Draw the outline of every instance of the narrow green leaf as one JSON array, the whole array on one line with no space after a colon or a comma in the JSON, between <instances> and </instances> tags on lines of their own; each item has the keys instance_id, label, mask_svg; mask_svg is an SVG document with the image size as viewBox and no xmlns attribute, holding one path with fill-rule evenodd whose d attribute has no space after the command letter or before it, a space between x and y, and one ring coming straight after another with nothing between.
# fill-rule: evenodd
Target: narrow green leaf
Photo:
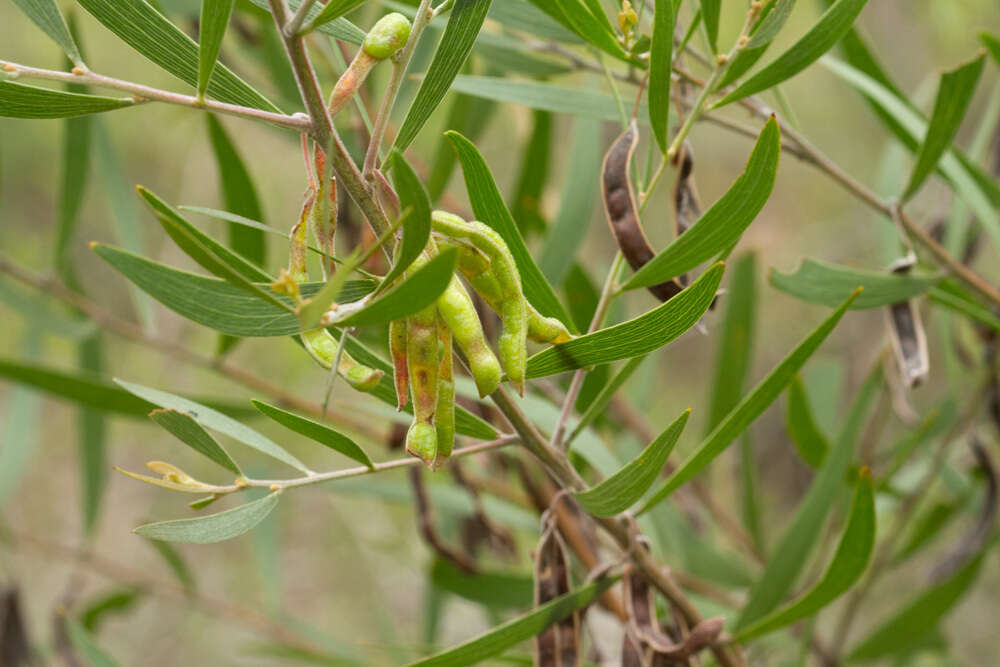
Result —
<instances>
[{"instance_id":1,"label":"narrow green leaf","mask_svg":"<svg viewBox=\"0 0 1000 667\"><path fill-rule=\"evenodd\" d=\"M810 466L814 468L820 468L829 450L829 443L815 421L809 403L803 382L799 376L795 376L790 384L788 398L786 423L788 432L803 460Z\"/></svg>"},{"instance_id":2,"label":"narrow green leaf","mask_svg":"<svg viewBox=\"0 0 1000 667\"><path fill-rule=\"evenodd\" d=\"M593 212L599 195L593 184L599 182L601 162L601 123L588 117L575 120L565 180L558 214L547 235L546 241L538 261L539 268L552 285L559 285L565 280L586 237L594 216Z\"/></svg>"},{"instance_id":3,"label":"narrow green leaf","mask_svg":"<svg viewBox=\"0 0 1000 667\"><path fill-rule=\"evenodd\" d=\"M726 306L719 339L708 421L707 430L714 429L736 406L743 395L752 359L753 351L757 294L756 281L756 256L752 251L739 258L734 264L729 281L729 293L723 298Z\"/></svg>"},{"instance_id":4,"label":"narrow green leaf","mask_svg":"<svg viewBox=\"0 0 1000 667\"><path fill-rule=\"evenodd\" d=\"M79 622L87 632L96 632L105 619L111 616L122 615L132 610L144 593L141 589L132 587L115 589L107 593L100 595L97 599L86 601L84 608L79 613Z\"/></svg>"},{"instance_id":5,"label":"narrow green leaf","mask_svg":"<svg viewBox=\"0 0 1000 667\"><path fill-rule=\"evenodd\" d=\"M360 248L356 248L343 268L332 275L328 279L316 293L297 306L296 312L303 330L308 330L318 326L335 301L338 294L342 292L348 277L355 267L360 255ZM354 306L362 306L363 304L357 302Z\"/></svg>"},{"instance_id":6,"label":"narrow green leaf","mask_svg":"<svg viewBox=\"0 0 1000 667\"><path fill-rule=\"evenodd\" d=\"M83 407L77 416L78 422L82 500L83 522L86 534L92 535L96 527L100 506L106 485L108 465L106 460L107 420L102 410ZM82 341L78 347L78 357L81 371L96 377L104 372L102 337L97 333Z\"/></svg>"},{"instance_id":7,"label":"narrow green leaf","mask_svg":"<svg viewBox=\"0 0 1000 667\"><path fill-rule=\"evenodd\" d=\"M474 145L457 132L450 131L445 134L452 143L462 166L469 198L476 217L499 233L506 243L517 265L526 298L543 315L557 318L569 326L569 318L550 285L546 280L528 250L521 234L502 198L487 164Z\"/></svg>"},{"instance_id":8,"label":"narrow green leaf","mask_svg":"<svg viewBox=\"0 0 1000 667\"><path fill-rule=\"evenodd\" d=\"M367 0L330 0L322 9L311 22L311 26L315 29L339 18L365 2Z\"/></svg>"},{"instance_id":9,"label":"narrow green leaf","mask_svg":"<svg viewBox=\"0 0 1000 667\"><path fill-rule=\"evenodd\" d=\"M784 25L794 6L796 0L771 0L762 10L758 21L751 30L749 42L728 64L715 90L722 90L728 87L748 71L762 57Z\"/></svg>"},{"instance_id":10,"label":"narrow green leaf","mask_svg":"<svg viewBox=\"0 0 1000 667\"><path fill-rule=\"evenodd\" d=\"M736 623L736 630L739 631L769 614L784 600L801 572L806 566L808 557L820 538L826 518L841 491L868 413L884 380L881 367L877 366L855 396L844 425L805 497L797 509L793 520L772 552L772 556L763 574L750 590L749 597Z\"/></svg>"},{"instance_id":11,"label":"narrow green leaf","mask_svg":"<svg viewBox=\"0 0 1000 667\"><path fill-rule=\"evenodd\" d=\"M813 332L805 339L725 417L644 506L640 513L654 506L701 471L730 445L773 402L802 366L826 338L840 320L859 292L855 292Z\"/></svg>"},{"instance_id":12,"label":"narrow green leaf","mask_svg":"<svg viewBox=\"0 0 1000 667\"><path fill-rule=\"evenodd\" d=\"M258 298L253 294L223 280L196 275L169 267L111 246L97 244L92 246L95 252L145 292L179 314L193 321L226 334L244 337L264 337L292 335L301 331L299 320L295 315ZM371 280L348 281L338 296L339 302L349 303L371 292L375 285ZM316 282L300 285L300 292L307 297L317 293L325 284ZM260 289L269 289L268 284L259 284ZM291 308L291 300L286 300L287 305Z\"/></svg>"},{"instance_id":13,"label":"narrow green leaf","mask_svg":"<svg viewBox=\"0 0 1000 667\"><path fill-rule=\"evenodd\" d=\"M672 70L673 37L675 20L674 4L673 0L656 0L651 41L647 100L652 131L661 151L665 153L668 147L667 134L671 104L670 93ZM718 27L718 7L720 3L715 1L716 13L716 32Z\"/></svg>"},{"instance_id":14,"label":"narrow green leaf","mask_svg":"<svg viewBox=\"0 0 1000 667\"><path fill-rule=\"evenodd\" d=\"M63 617L67 633L74 649L86 662L91 667L118 667L118 663L98 645L88 631L82 627L76 619L68 617Z\"/></svg>"},{"instance_id":15,"label":"narrow green leaf","mask_svg":"<svg viewBox=\"0 0 1000 667\"><path fill-rule=\"evenodd\" d=\"M193 573L181 554L170 543L157 540L147 540L147 543L157 552L183 588L187 591L194 591L197 587Z\"/></svg>"},{"instance_id":16,"label":"narrow green leaf","mask_svg":"<svg viewBox=\"0 0 1000 667\"><path fill-rule=\"evenodd\" d=\"M876 629L848 654L847 661L858 662L874 660L905 650L935 630L941 620L957 603L976 580L984 558L986 554L984 550L945 580L922 591L899 611Z\"/></svg>"},{"instance_id":17,"label":"narrow green leaf","mask_svg":"<svg viewBox=\"0 0 1000 667\"><path fill-rule=\"evenodd\" d=\"M0 376L15 382L40 389L55 396L66 399L87 407L124 416L145 418L149 411L157 406L140 399L114 385L86 371L67 372L34 363L29 363L8 359L0 359ZM243 417L255 413L242 405L213 399L199 399L204 403L213 405L216 409L238 417Z\"/></svg>"},{"instance_id":18,"label":"narrow green leaf","mask_svg":"<svg viewBox=\"0 0 1000 667\"><path fill-rule=\"evenodd\" d=\"M199 48L195 42L145 0L79 0L79 4L107 28L134 49L152 62L191 86L198 85L199 67ZM216 65L207 88L209 96L220 101L278 112L279 109L221 63Z\"/></svg>"},{"instance_id":19,"label":"narrow green leaf","mask_svg":"<svg viewBox=\"0 0 1000 667\"><path fill-rule=\"evenodd\" d=\"M805 258L795 273L783 274L772 268L768 280L774 288L807 302L831 307L841 303L844 298L859 286L863 286L864 290L852 304L853 309L876 308L911 299L928 290L941 281L942 276L932 276L871 271L832 264L809 258Z\"/></svg>"},{"instance_id":20,"label":"narrow green leaf","mask_svg":"<svg viewBox=\"0 0 1000 667\"><path fill-rule=\"evenodd\" d=\"M702 14L702 19L709 45L713 54L718 52L718 37L721 7L721 0L701 0L700 7Z\"/></svg>"},{"instance_id":21,"label":"narrow green leaf","mask_svg":"<svg viewBox=\"0 0 1000 667\"><path fill-rule=\"evenodd\" d=\"M572 66L553 57L542 56L525 45L521 39L493 33L481 32L474 47L473 54L491 66L508 73L519 73L534 77L550 77L572 72Z\"/></svg>"},{"instance_id":22,"label":"narrow green leaf","mask_svg":"<svg viewBox=\"0 0 1000 667\"><path fill-rule=\"evenodd\" d=\"M0 436L3 444L0 448L0 506L5 504L22 482L25 470L38 449L41 433L42 397L29 387L18 386L10 388L5 394L2 413L0 413ZM40 355L42 338L37 331L29 328L22 344L24 356L33 359ZM0 360L0 376L11 377L5 370Z\"/></svg>"},{"instance_id":23,"label":"narrow green leaf","mask_svg":"<svg viewBox=\"0 0 1000 667\"><path fill-rule=\"evenodd\" d=\"M587 511L595 516L604 517L613 516L631 507L652 485L659 475L686 424L691 412L689 408L648 445L643 452L610 477L593 487L574 495L578 503Z\"/></svg>"},{"instance_id":24,"label":"narrow green leaf","mask_svg":"<svg viewBox=\"0 0 1000 667\"><path fill-rule=\"evenodd\" d=\"M306 473L311 472L304 464L284 449L260 433L240 422L213 409L190 400L170 393L116 379L116 383L130 393L167 410L175 410L187 414L199 424L208 428L225 434L251 447L264 454Z\"/></svg>"},{"instance_id":25,"label":"narrow green leaf","mask_svg":"<svg viewBox=\"0 0 1000 667\"><path fill-rule=\"evenodd\" d=\"M274 280L271 276L242 256L230 250L199 230L156 195L142 186L137 186L138 193L151 207L167 233L183 251L203 268L224 279L235 272L247 280L266 283ZM244 281L239 281L238 286L242 286Z\"/></svg>"},{"instance_id":26,"label":"narrow green leaf","mask_svg":"<svg viewBox=\"0 0 1000 667\"><path fill-rule=\"evenodd\" d=\"M492 101L484 98L460 94L452 95L451 105L443 127L450 130L458 131L474 142L490 124L499 106ZM433 202L437 202L449 184L457 161L457 157L449 142L438 141L436 146L429 174L426 180L428 193ZM530 8L521 0L512 0Z\"/></svg>"},{"instance_id":27,"label":"narrow green leaf","mask_svg":"<svg viewBox=\"0 0 1000 667\"><path fill-rule=\"evenodd\" d=\"M874 504L874 490L870 473L866 468L862 468L861 476L856 486L853 502L843 535L832 559L821 579L813 587L794 602L764 617L740 631L737 636L742 642L763 635L813 615L851 588L858 581L868 564L873 550L876 532L876 520Z\"/></svg>"},{"instance_id":28,"label":"narrow green leaf","mask_svg":"<svg viewBox=\"0 0 1000 667\"><path fill-rule=\"evenodd\" d=\"M513 80L496 76L458 75L454 81L450 90L480 98L523 106L533 109L616 122L620 122L621 118L617 104L612 96L595 90L557 85L546 82ZM647 107L639 107L638 122L646 124L651 123Z\"/></svg>"},{"instance_id":29,"label":"narrow green leaf","mask_svg":"<svg viewBox=\"0 0 1000 667\"><path fill-rule=\"evenodd\" d=\"M647 354L671 342L696 324L707 310L713 300L724 271L724 265L718 262L690 286L668 301L635 319L576 338L568 342L552 346L530 357L527 366L527 378L536 378Z\"/></svg>"},{"instance_id":30,"label":"narrow green leaf","mask_svg":"<svg viewBox=\"0 0 1000 667\"><path fill-rule=\"evenodd\" d=\"M773 115L761 132L745 169L725 194L684 233L678 237L634 274L625 284L625 289L634 289L658 284L673 279L732 246L756 217L767 201L775 183L780 150L780 131Z\"/></svg>"},{"instance_id":31,"label":"narrow green leaf","mask_svg":"<svg viewBox=\"0 0 1000 667\"><path fill-rule=\"evenodd\" d=\"M505 26L540 37L544 39L567 43L580 43L579 37L532 4L526 0L508 0L491 5L488 17Z\"/></svg>"},{"instance_id":32,"label":"narrow green leaf","mask_svg":"<svg viewBox=\"0 0 1000 667\"><path fill-rule=\"evenodd\" d=\"M74 65L83 67L84 63L80 52L63 16L54 0L14 0L15 4L64 51Z\"/></svg>"},{"instance_id":33,"label":"narrow green leaf","mask_svg":"<svg viewBox=\"0 0 1000 667\"><path fill-rule=\"evenodd\" d=\"M219 542L239 536L250 530L268 516L278 501L279 493L271 493L259 499L226 511L202 517L152 523L137 527L133 532L143 537L156 540L203 544Z\"/></svg>"},{"instance_id":34,"label":"narrow green leaf","mask_svg":"<svg viewBox=\"0 0 1000 667\"><path fill-rule=\"evenodd\" d=\"M394 146L400 150L405 150L440 103L470 53L493 0L456 0L449 16L447 26L420 87L394 142Z\"/></svg>"},{"instance_id":35,"label":"narrow green leaf","mask_svg":"<svg viewBox=\"0 0 1000 667\"><path fill-rule=\"evenodd\" d=\"M349 309L343 306L331 321L331 325L344 326L367 326L388 323L411 315L434 303L450 284L457 265L457 249L451 248L440 253L380 297L370 301L363 299L361 308L348 314L342 314Z\"/></svg>"},{"instance_id":36,"label":"narrow green leaf","mask_svg":"<svg viewBox=\"0 0 1000 667\"><path fill-rule=\"evenodd\" d=\"M197 92L199 98L203 98L207 89L211 75L215 67L221 45L234 5L234 0L202 0L199 27L199 62Z\"/></svg>"},{"instance_id":37,"label":"narrow green leaf","mask_svg":"<svg viewBox=\"0 0 1000 667\"><path fill-rule=\"evenodd\" d=\"M937 287L929 290L928 295L929 299L936 304L940 305L962 314L979 323L996 331L1000 331L1000 319L994 313L973 300L948 289Z\"/></svg>"},{"instance_id":38,"label":"narrow green leaf","mask_svg":"<svg viewBox=\"0 0 1000 667\"><path fill-rule=\"evenodd\" d=\"M316 421L299 416L272 405L256 400L250 401L258 411L287 428L297 433L329 447L355 461L372 468L374 464L365 451L350 438Z\"/></svg>"},{"instance_id":39,"label":"narrow green leaf","mask_svg":"<svg viewBox=\"0 0 1000 667\"><path fill-rule=\"evenodd\" d=\"M990 234L995 244L1000 244L1000 190L994 178L980 174L974 162L954 147L941 157L938 167L953 187L955 191L970 207L986 232ZM908 147L916 147L926 134L927 124L920 114L884 85L871 76L847 64L828 57L819 61L824 67L866 96L868 100L895 122L889 127L905 133L905 137L900 137Z\"/></svg>"},{"instance_id":40,"label":"narrow green leaf","mask_svg":"<svg viewBox=\"0 0 1000 667\"><path fill-rule=\"evenodd\" d=\"M589 604L617 581L617 577L600 579L559 597L524 615L507 622L465 643L424 659L411 663L410 667L460 667L473 664L499 654L511 647L538 634L550 626Z\"/></svg>"},{"instance_id":41,"label":"narrow green leaf","mask_svg":"<svg viewBox=\"0 0 1000 667\"><path fill-rule=\"evenodd\" d=\"M533 585L531 573L517 574L501 572L479 572L471 574L460 570L446 560L439 558L434 561L430 574L430 581L439 589L496 610L514 609L530 607L532 603Z\"/></svg>"},{"instance_id":42,"label":"narrow green leaf","mask_svg":"<svg viewBox=\"0 0 1000 667\"><path fill-rule=\"evenodd\" d=\"M242 475L240 468L220 444L191 416L175 409L159 409L151 412L149 416L152 420L193 449L223 467L238 475Z\"/></svg>"},{"instance_id":43,"label":"narrow green leaf","mask_svg":"<svg viewBox=\"0 0 1000 667\"><path fill-rule=\"evenodd\" d=\"M551 160L553 116L547 112L535 110L532 114L532 129L522 152L516 189L510 201L509 210L523 236L527 236L531 233L541 233L546 229L547 223L543 216L541 207L544 190L548 179Z\"/></svg>"},{"instance_id":44,"label":"narrow green leaf","mask_svg":"<svg viewBox=\"0 0 1000 667\"><path fill-rule=\"evenodd\" d=\"M118 98L83 94L49 89L8 81L0 80L0 116L13 118L40 119L66 118L109 111L131 106L136 103L130 98Z\"/></svg>"},{"instance_id":45,"label":"narrow green leaf","mask_svg":"<svg viewBox=\"0 0 1000 667\"><path fill-rule=\"evenodd\" d=\"M775 60L738 86L710 108L716 108L768 89L790 78L803 70L834 46L837 42L850 28L868 0L839 0L823 14L815 25L799 40Z\"/></svg>"},{"instance_id":46,"label":"narrow green leaf","mask_svg":"<svg viewBox=\"0 0 1000 667\"><path fill-rule=\"evenodd\" d=\"M53 251L56 268L60 276L68 286L75 287L80 284L74 268L72 249L75 242L80 210L88 181L91 167L92 120L85 116L66 119L64 127L62 168L57 230ZM66 88L72 92L83 92L84 86L71 85Z\"/></svg>"},{"instance_id":47,"label":"narrow green leaf","mask_svg":"<svg viewBox=\"0 0 1000 667\"><path fill-rule=\"evenodd\" d=\"M647 357L647 355L633 357L626 362L610 381L606 382L597 394L589 404L570 434L565 441L565 446L568 448L578 435L598 417L602 414L607 405L620 388L624 384ZM587 377L591 377L595 374L591 372Z\"/></svg>"},{"instance_id":48,"label":"narrow green leaf","mask_svg":"<svg viewBox=\"0 0 1000 667\"><path fill-rule=\"evenodd\" d=\"M328 35L336 39L357 45L362 43L366 33L345 18L341 16L317 26L317 31ZM322 11L323 7L320 3L314 3L307 12L305 23L307 25L316 19ZM248 0L254 5L270 13L270 5L269 0ZM288 7L291 12L296 12L301 5L302 0L288 0ZM271 19L269 28L273 29L273 19Z\"/></svg>"},{"instance_id":49,"label":"narrow green leaf","mask_svg":"<svg viewBox=\"0 0 1000 667\"><path fill-rule=\"evenodd\" d=\"M9 283L0 281L0 302L22 317L29 327L35 328L39 334L51 335L65 340L79 341L93 334L97 328L93 322L67 313L62 303L48 299L36 292L28 292L14 287Z\"/></svg>"},{"instance_id":50,"label":"narrow green leaf","mask_svg":"<svg viewBox=\"0 0 1000 667\"><path fill-rule=\"evenodd\" d=\"M981 41L987 49L998 66L1000 66L1000 40L986 32L984 32L979 34Z\"/></svg>"},{"instance_id":51,"label":"narrow green leaf","mask_svg":"<svg viewBox=\"0 0 1000 667\"><path fill-rule=\"evenodd\" d=\"M264 220L263 212L256 190L249 172L235 145L216 116L209 114L206 118L208 125L210 138L218 168L224 204L227 210L237 215L257 221ZM265 234L244 225L230 224L228 229L229 243L233 251L259 266L266 264L267 258L267 244Z\"/></svg>"},{"instance_id":52,"label":"narrow green leaf","mask_svg":"<svg viewBox=\"0 0 1000 667\"><path fill-rule=\"evenodd\" d=\"M583 39L583 40L618 59L628 61L629 57L619 43L599 2L593 2L593 9L579 0L529 0L537 7L554 19L560 24Z\"/></svg>"},{"instance_id":53,"label":"narrow green leaf","mask_svg":"<svg viewBox=\"0 0 1000 667\"><path fill-rule=\"evenodd\" d=\"M917 160L901 199L905 201L915 194L929 175L934 170L942 156L949 147L957 132L973 95L985 62L985 54L980 54L976 59L945 73L941 76L935 103L924 139L918 153Z\"/></svg>"},{"instance_id":54,"label":"narrow green leaf","mask_svg":"<svg viewBox=\"0 0 1000 667\"><path fill-rule=\"evenodd\" d=\"M402 210L410 209L410 213L403 224L403 236L402 241L396 250L393 266L383 280L383 284L390 285L408 268L424 249L430 236L431 224L431 201L421 182L401 152L395 150L390 154L389 162L392 166L394 183L400 200L400 206Z\"/></svg>"}]
</instances>

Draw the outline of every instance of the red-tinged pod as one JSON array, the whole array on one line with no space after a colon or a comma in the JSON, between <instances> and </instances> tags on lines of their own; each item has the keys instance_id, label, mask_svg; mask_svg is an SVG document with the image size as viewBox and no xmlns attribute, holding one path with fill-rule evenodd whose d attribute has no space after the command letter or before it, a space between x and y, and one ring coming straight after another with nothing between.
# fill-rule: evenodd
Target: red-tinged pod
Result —
<instances>
[{"instance_id":1,"label":"red-tinged pod","mask_svg":"<svg viewBox=\"0 0 1000 667\"><path fill-rule=\"evenodd\" d=\"M452 334L443 319L439 315L437 328L439 340L439 353L437 402L435 410L434 421L437 437L437 448L433 468L440 469L451 455L454 446L455 432L455 387L453 369L453 347Z\"/></svg>"},{"instance_id":2,"label":"red-tinged pod","mask_svg":"<svg viewBox=\"0 0 1000 667\"><path fill-rule=\"evenodd\" d=\"M571 588L569 561L566 548L559 534L556 519L547 511L542 518L542 533L535 553L534 568L534 605L537 607L569 592ZM534 667L574 667L580 663L580 613L576 612L566 618L554 624L534 638Z\"/></svg>"},{"instance_id":3,"label":"red-tinged pod","mask_svg":"<svg viewBox=\"0 0 1000 667\"><path fill-rule=\"evenodd\" d=\"M408 373L413 404L414 420L407 434L407 452L421 459L430 467L437 456L437 436L434 424L434 418L437 402L438 378L438 340L436 307L432 305L407 318L406 323Z\"/></svg>"},{"instance_id":4,"label":"red-tinged pod","mask_svg":"<svg viewBox=\"0 0 1000 667\"><path fill-rule=\"evenodd\" d=\"M405 320L395 320L389 324L389 346L394 372L394 383L397 400L397 409L401 410L407 405L409 398L409 378L407 360L407 337Z\"/></svg>"},{"instance_id":5,"label":"red-tinged pod","mask_svg":"<svg viewBox=\"0 0 1000 667\"><path fill-rule=\"evenodd\" d=\"M627 129L613 143L606 154L603 162L601 190L604 207L611 231L626 261L635 272L653 258L655 254L641 226L630 175L631 162L638 140L637 123L633 120ZM683 289L675 279L646 288L661 301L667 301Z\"/></svg>"}]
</instances>

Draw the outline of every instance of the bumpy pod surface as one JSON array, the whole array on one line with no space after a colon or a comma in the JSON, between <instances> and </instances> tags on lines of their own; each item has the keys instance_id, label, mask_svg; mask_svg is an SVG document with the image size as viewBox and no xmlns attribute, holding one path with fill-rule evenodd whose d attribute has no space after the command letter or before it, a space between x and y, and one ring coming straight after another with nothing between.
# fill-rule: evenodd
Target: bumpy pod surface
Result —
<instances>
[{"instance_id":1,"label":"bumpy pod surface","mask_svg":"<svg viewBox=\"0 0 1000 667\"><path fill-rule=\"evenodd\" d=\"M455 342L465 355L481 398L491 393L499 386L502 373L500 363L488 344L477 312L467 291L458 278L453 276L448 287L437 300L438 311L452 333Z\"/></svg>"},{"instance_id":2,"label":"bumpy pod surface","mask_svg":"<svg viewBox=\"0 0 1000 667\"><path fill-rule=\"evenodd\" d=\"M437 438L437 450L433 465L435 469L440 468L450 456L454 446L455 428L455 389L453 369L452 333L440 316L438 321L439 355L437 403L435 411L434 422Z\"/></svg>"},{"instance_id":3,"label":"bumpy pod surface","mask_svg":"<svg viewBox=\"0 0 1000 667\"><path fill-rule=\"evenodd\" d=\"M438 349L437 314L435 306L432 305L407 318L406 323L408 372L414 412L414 421L408 432L406 444L408 452L422 459L429 465L433 464L437 451L437 437L433 422L437 403L438 377Z\"/></svg>"}]
</instances>

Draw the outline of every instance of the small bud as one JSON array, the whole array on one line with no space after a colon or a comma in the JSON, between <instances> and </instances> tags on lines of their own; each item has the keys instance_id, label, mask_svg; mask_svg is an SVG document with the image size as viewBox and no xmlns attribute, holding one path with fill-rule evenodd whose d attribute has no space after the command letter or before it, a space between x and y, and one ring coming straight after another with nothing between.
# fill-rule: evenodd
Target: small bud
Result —
<instances>
[{"instance_id":1,"label":"small bud","mask_svg":"<svg viewBox=\"0 0 1000 667\"><path fill-rule=\"evenodd\" d=\"M132 98L133 102L138 103L142 103L146 101L146 98L143 97L139 95L133 95Z\"/></svg>"},{"instance_id":2,"label":"small bud","mask_svg":"<svg viewBox=\"0 0 1000 667\"><path fill-rule=\"evenodd\" d=\"M297 282L288 270L282 269L280 276L270 286L273 291L290 297L297 302L299 299L299 287Z\"/></svg>"},{"instance_id":3,"label":"small bud","mask_svg":"<svg viewBox=\"0 0 1000 667\"><path fill-rule=\"evenodd\" d=\"M241 489L247 487L248 483L247 482L244 478L240 477L241 478L236 478L234 481L235 486L236 486Z\"/></svg>"},{"instance_id":4,"label":"small bud","mask_svg":"<svg viewBox=\"0 0 1000 667\"><path fill-rule=\"evenodd\" d=\"M14 65L10 64L5 64L3 68L4 71L8 73L12 73L17 71L16 67Z\"/></svg>"},{"instance_id":5,"label":"small bud","mask_svg":"<svg viewBox=\"0 0 1000 667\"><path fill-rule=\"evenodd\" d=\"M277 484L273 484L269 486L269 490L272 492L276 492L280 490L282 488Z\"/></svg>"},{"instance_id":6,"label":"small bud","mask_svg":"<svg viewBox=\"0 0 1000 667\"><path fill-rule=\"evenodd\" d=\"M716 62L717 66L725 65L728 59L726 54L718 54L716 57Z\"/></svg>"},{"instance_id":7,"label":"small bud","mask_svg":"<svg viewBox=\"0 0 1000 667\"><path fill-rule=\"evenodd\" d=\"M73 67L71 70L72 74L79 76L83 76L86 72L83 68L76 66L78 67Z\"/></svg>"},{"instance_id":8,"label":"small bud","mask_svg":"<svg viewBox=\"0 0 1000 667\"><path fill-rule=\"evenodd\" d=\"M617 15L619 27L623 35L628 36L633 28L638 22L638 17L629 0L624 0L622 4L622 8Z\"/></svg>"},{"instance_id":9,"label":"small bud","mask_svg":"<svg viewBox=\"0 0 1000 667\"><path fill-rule=\"evenodd\" d=\"M405 45L410 33L410 23L402 14L394 12L381 18L371 29L365 37L362 47L365 53L375 59L380 60L390 57Z\"/></svg>"},{"instance_id":10,"label":"small bud","mask_svg":"<svg viewBox=\"0 0 1000 667\"><path fill-rule=\"evenodd\" d=\"M741 35L738 41L739 45L739 46L744 47L749 41L749 37L746 35Z\"/></svg>"}]
</instances>

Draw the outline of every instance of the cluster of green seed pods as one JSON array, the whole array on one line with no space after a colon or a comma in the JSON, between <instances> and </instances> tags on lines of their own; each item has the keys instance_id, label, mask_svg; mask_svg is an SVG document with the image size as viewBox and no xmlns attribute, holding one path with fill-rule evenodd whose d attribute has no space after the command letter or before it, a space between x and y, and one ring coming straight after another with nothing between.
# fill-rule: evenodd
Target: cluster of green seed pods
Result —
<instances>
[{"instance_id":1,"label":"cluster of green seed pods","mask_svg":"<svg viewBox=\"0 0 1000 667\"><path fill-rule=\"evenodd\" d=\"M424 252L411 266L410 271L418 269L442 248L453 247L459 250L458 272L501 318L502 330L498 338L496 354L491 348L471 297L459 275L455 275L433 306L402 321L392 322L389 331L389 346L393 362L398 406L402 408L412 396L414 420L407 434L407 451L436 468L443 464L452 451L454 438L454 410L453 345L460 349L481 397L494 393L505 374L508 381L523 395L528 339L543 343L557 343L569 340L571 335L560 321L542 316L526 301L515 262L504 240L491 228L480 222L465 220L451 213L436 210L432 215L433 236Z\"/></svg>"}]
</instances>

